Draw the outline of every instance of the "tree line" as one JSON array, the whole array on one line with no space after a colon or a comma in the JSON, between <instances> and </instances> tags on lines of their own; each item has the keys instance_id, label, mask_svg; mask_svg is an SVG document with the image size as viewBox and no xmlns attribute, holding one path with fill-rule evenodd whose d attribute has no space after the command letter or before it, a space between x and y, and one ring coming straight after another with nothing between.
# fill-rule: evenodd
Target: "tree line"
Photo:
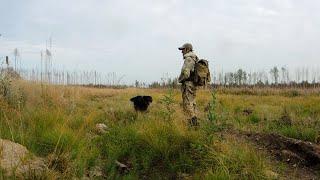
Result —
<instances>
[{"instance_id":1,"label":"tree line","mask_svg":"<svg viewBox=\"0 0 320 180\"><path fill-rule=\"evenodd\" d=\"M180 84L177 77L170 77L167 73L160 81L156 81L149 83L143 82L136 80L133 84L129 85L122 82L125 78L125 76L114 73L103 74L96 71L71 71L52 69L45 71L41 69L25 69L0 66L0 71L3 72L5 71L16 77L20 77L25 80L37 82L45 82L50 84L73 85L79 85L99 87L107 87L125 85L126 87L151 88L179 88ZM212 79L211 86L236 87L249 87L253 86L264 87L320 87L320 70L305 68L297 68L292 72L288 68L275 66L270 69L262 71L245 71L244 69L240 68L232 72L219 72L213 71L211 75Z\"/></svg>"},{"instance_id":2,"label":"tree line","mask_svg":"<svg viewBox=\"0 0 320 180\"><path fill-rule=\"evenodd\" d=\"M310 70L309 68L297 68L293 71L290 71L289 68L283 67L280 68L275 66L268 70L250 72L243 70L245 69L240 68L232 72L215 72L215 71L211 74L212 78L211 86L236 87L249 87L253 86L262 87L320 87L320 69L315 70L315 69ZM153 82L149 84L149 88L153 88L170 87L175 88L179 87L178 78L162 78L162 80ZM136 87L139 87L139 82L136 82Z\"/></svg>"}]
</instances>

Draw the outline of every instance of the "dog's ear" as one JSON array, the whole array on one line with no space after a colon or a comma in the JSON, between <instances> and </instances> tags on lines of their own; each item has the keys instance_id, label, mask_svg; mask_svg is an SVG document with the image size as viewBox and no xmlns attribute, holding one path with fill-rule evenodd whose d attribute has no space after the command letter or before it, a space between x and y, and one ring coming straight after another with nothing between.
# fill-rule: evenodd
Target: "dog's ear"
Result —
<instances>
[{"instance_id":1,"label":"dog's ear","mask_svg":"<svg viewBox=\"0 0 320 180\"><path fill-rule=\"evenodd\" d=\"M136 96L130 99L131 102L139 102L143 101L144 97L143 99L143 96Z\"/></svg>"},{"instance_id":2,"label":"dog's ear","mask_svg":"<svg viewBox=\"0 0 320 180\"><path fill-rule=\"evenodd\" d=\"M151 96L143 96L143 99L148 102L151 103L153 100Z\"/></svg>"},{"instance_id":3,"label":"dog's ear","mask_svg":"<svg viewBox=\"0 0 320 180\"><path fill-rule=\"evenodd\" d=\"M133 97L129 100L132 102L138 101L136 100L140 97L138 96L134 96L136 97Z\"/></svg>"}]
</instances>

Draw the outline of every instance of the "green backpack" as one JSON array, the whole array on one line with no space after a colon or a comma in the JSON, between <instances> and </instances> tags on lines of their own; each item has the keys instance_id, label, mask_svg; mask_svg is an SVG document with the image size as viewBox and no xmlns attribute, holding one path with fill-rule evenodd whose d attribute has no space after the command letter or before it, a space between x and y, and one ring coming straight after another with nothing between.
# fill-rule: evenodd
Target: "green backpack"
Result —
<instances>
[{"instance_id":1,"label":"green backpack","mask_svg":"<svg viewBox=\"0 0 320 180\"><path fill-rule=\"evenodd\" d=\"M211 80L210 74L208 61L203 59L199 59L195 64L194 73L193 81L196 86L204 86L208 84Z\"/></svg>"}]
</instances>

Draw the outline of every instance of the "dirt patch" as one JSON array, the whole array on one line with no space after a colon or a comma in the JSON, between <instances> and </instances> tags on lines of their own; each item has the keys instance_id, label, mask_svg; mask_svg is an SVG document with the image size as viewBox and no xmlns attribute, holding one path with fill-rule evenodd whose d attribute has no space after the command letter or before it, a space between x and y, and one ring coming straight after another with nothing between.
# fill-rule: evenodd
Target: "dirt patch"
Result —
<instances>
[{"instance_id":1,"label":"dirt patch","mask_svg":"<svg viewBox=\"0 0 320 180\"><path fill-rule=\"evenodd\" d=\"M283 162L288 164L288 168L281 174L286 175L282 178L287 179L319 179L320 165L320 146L316 144L309 142L286 137L281 135L276 134L272 134L241 132L242 133L237 132L237 138L241 137L246 139L255 144L260 151L264 151L268 155L275 161Z\"/></svg>"},{"instance_id":2,"label":"dirt patch","mask_svg":"<svg viewBox=\"0 0 320 180\"><path fill-rule=\"evenodd\" d=\"M320 146L316 144L309 142L295 139L276 134L249 133L244 134L250 139L254 141L258 144L269 150L271 153L281 160L294 165L306 166L316 170L320 170Z\"/></svg>"},{"instance_id":3,"label":"dirt patch","mask_svg":"<svg viewBox=\"0 0 320 180\"><path fill-rule=\"evenodd\" d=\"M273 134L256 133L233 130L230 129L222 133L225 135L233 137L239 141L246 141L256 147L258 152L259 151L269 157L271 162L280 166L281 163L284 163L288 165L288 167L278 172L280 175L281 179L320 179L320 160L319 162L320 149L319 145L304 141L286 137L281 135Z\"/></svg>"},{"instance_id":4,"label":"dirt patch","mask_svg":"<svg viewBox=\"0 0 320 180\"><path fill-rule=\"evenodd\" d=\"M252 114L253 112L253 110L248 108L247 108L243 110L242 113L243 115L248 116Z\"/></svg>"}]
</instances>

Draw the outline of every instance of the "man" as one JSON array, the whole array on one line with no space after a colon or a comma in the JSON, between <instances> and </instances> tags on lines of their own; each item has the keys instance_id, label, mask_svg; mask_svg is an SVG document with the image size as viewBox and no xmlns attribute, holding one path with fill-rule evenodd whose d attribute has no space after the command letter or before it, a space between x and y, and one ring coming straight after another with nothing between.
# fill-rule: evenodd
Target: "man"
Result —
<instances>
[{"instance_id":1,"label":"man","mask_svg":"<svg viewBox=\"0 0 320 180\"><path fill-rule=\"evenodd\" d=\"M193 53L193 48L191 44L190 43L186 43L181 47L177 48L182 51L184 62L179 79L178 79L181 84L182 82L182 87L181 87L183 103L183 108L186 113L188 117L188 121L190 126L198 126L197 118L196 113L196 105L195 101L196 91L196 87L193 81L193 77L195 64L198 60L198 58L194 52Z\"/></svg>"}]
</instances>

